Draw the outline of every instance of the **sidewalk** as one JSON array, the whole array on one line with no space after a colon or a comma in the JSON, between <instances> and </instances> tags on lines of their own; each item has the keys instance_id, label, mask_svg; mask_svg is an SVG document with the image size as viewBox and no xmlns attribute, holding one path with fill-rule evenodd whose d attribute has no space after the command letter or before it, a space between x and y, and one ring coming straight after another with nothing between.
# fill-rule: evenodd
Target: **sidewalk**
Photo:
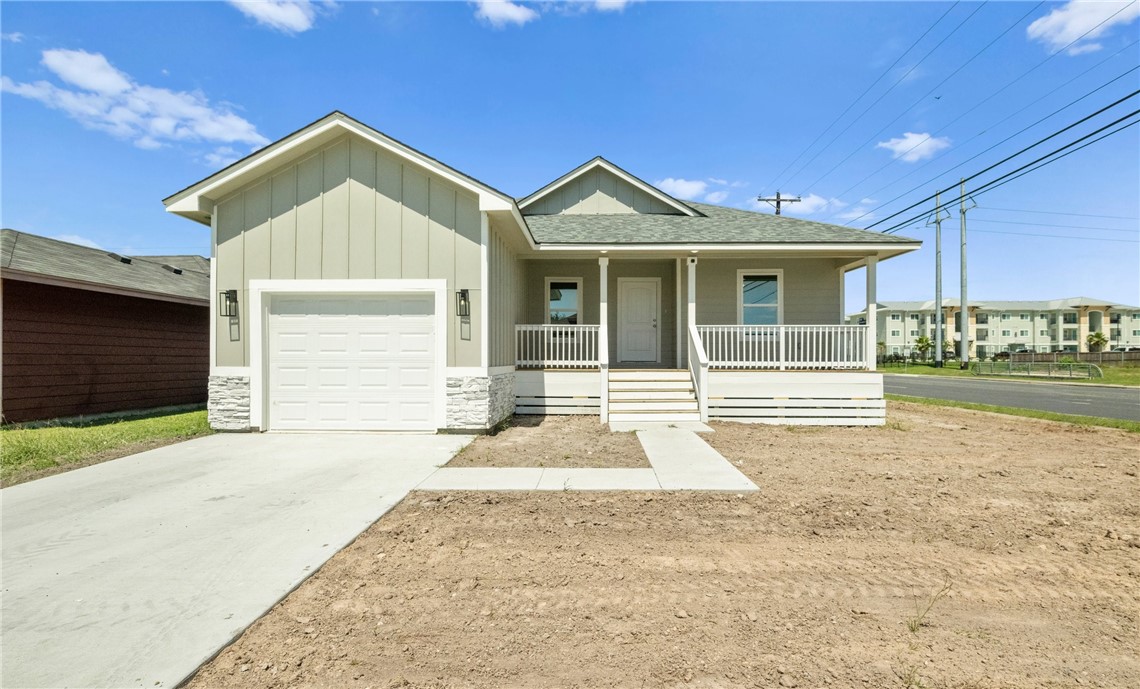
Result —
<instances>
[{"instance_id":1,"label":"sidewalk","mask_svg":"<svg viewBox=\"0 0 1140 689\"><path fill-rule=\"evenodd\" d=\"M469 490L492 491L529 490L672 490L755 491L759 488L691 430L672 427L666 424L655 427L644 424L645 430L637 430L637 436L651 465L650 469L606 468L440 468L416 487L420 490Z\"/></svg>"}]
</instances>

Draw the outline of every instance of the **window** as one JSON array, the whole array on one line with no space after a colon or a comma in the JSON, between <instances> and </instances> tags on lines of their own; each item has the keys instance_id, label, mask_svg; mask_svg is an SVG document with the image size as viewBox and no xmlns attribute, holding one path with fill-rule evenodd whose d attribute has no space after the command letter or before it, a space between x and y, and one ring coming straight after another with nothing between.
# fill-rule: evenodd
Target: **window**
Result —
<instances>
[{"instance_id":1,"label":"window","mask_svg":"<svg viewBox=\"0 0 1140 689\"><path fill-rule=\"evenodd\" d=\"M891 320L894 321L899 321L901 318L900 314L896 313L892 313L891 316Z\"/></svg>"},{"instance_id":2,"label":"window","mask_svg":"<svg viewBox=\"0 0 1140 689\"><path fill-rule=\"evenodd\" d=\"M1121 314L1117 313L1113 313L1109 315L1109 320L1110 324L1114 324L1115 325L1120 324L1121 320Z\"/></svg>"},{"instance_id":3,"label":"window","mask_svg":"<svg viewBox=\"0 0 1140 689\"><path fill-rule=\"evenodd\" d=\"M1040 313L1039 315L1039 319L1044 320L1048 320L1049 317L1047 313Z\"/></svg>"},{"instance_id":4,"label":"window","mask_svg":"<svg viewBox=\"0 0 1140 689\"><path fill-rule=\"evenodd\" d=\"M989 322L989 314L985 313L977 313L976 316L976 324L981 325L987 325Z\"/></svg>"},{"instance_id":5,"label":"window","mask_svg":"<svg viewBox=\"0 0 1140 689\"><path fill-rule=\"evenodd\" d=\"M910 316L909 316L911 320L918 321L919 319L919 314L910 314Z\"/></svg>"},{"instance_id":6,"label":"window","mask_svg":"<svg viewBox=\"0 0 1140 689\"><path fill-rule=\"evenodd\" d=\"M1121 332L1122 332L1120 328L1114 328L1110 330L1110 339L1117 340L1121 339Z\"/></svg>"},{"instance_id":7,"label":"window","mask_svg":"<svg viewBox=\"0 0 1140 689\"><path fill-rule=\"evenodd\" d=\"M1010 320L1010 314L1006 313L1002 313L1001 312L1000 319L1004 321L1006 320Z\"/></svg>"},{"instance_id":8,"label":"window","mask_svg":"<svg viewBox=\"0 0 1140 689\"><path fill-rule=\"evenodd\" d=\"M900 335L900 331L898 330L891 330L890 333L891 337L899 337Z\"/></svg>"},{"instance_id":9,"label":"window","mask_svg":"<svg viewBox=\"0 0 1140 689\"><path fill-rule=\"evenodd\" d=\"M741 325L778 325L782 320L780 290L779 291L780 274L768 274L740 271L741 296L740 321ZM897 319L897 314L892 314L893 319Z\"/></svg>"},{"instance_id":10,"label":"window","mask_svg":"<svg viewBox=\"0 0 1140 689\"><path fill-rule=\"evenodd\" d=\"M1064 341L1076 341L1078 338L1078 329L1074 328L1064 328L1062 333Z\"/></svg>"},{"instance_id":11,"label":"window","mask_svg":"<svg viewBox=\"0 0 1140 689\"><path fill-rule=\"evenodd\" d=\"M983 328L979 328L976 332L976 337L979 342L983 342L988 340L988 329Z\"/></svg>"},{"instance_id":12,"label":"window","mask_svg":"<svg viewBox=\"0 0 1140 689\"><path fill-rule=\"evenodd\" d=\"M582 278L547 278L547 306L546 323L551 324L572 325L580 323L580 304L582 289Z\"/></svg>"},{"instance_id":13,"label":"window","mask_svg":"<svg viewBox=\"0 0 1140 689\"><path fill-rule=\"evenodd\" d=\"M1133 330L1132 332L1132 336L1135 337L1140 337L1140 330Z\"/></svg>"},{"instance_id":14,"label":"window","mask_svg":"<svg viewBox=\"0 0 1140 689\"><path fill-rule=\"evenodd\" d=\"M1029 335L1029 331L1027 330L1020 330L1019 333L1019 337L1028 337Z\"/></svg>"},{"instance_id":15,"label":"window","mask_svg":"<svg viewBox=\"0 0 1140 689\"><path fill-rule=\"evenodd\" d=\"M1002 337L1008 337L1012 334L1010 330L1002 330L1001 333Z\"/></svg>"},{"instance_id":16,"label":"window","mask_svg":"<svg viewBox=\"0 0 1140 689\"><path fill-rule=\"evenodd\" d=\"M1064 313L1062 322L1065 324L1077 324L1077 313Z\"/></svg>"},{"instance_id":17,"label":"window","mask_svg":"<svg viewBox=\"0 0 1140 689\"><path fill-rule=\"evenodd\" d=\"M1042 337L1047 337L1048 335L1048 330L1040 330L1039 332L1039 336Z\"/></svg>"},{"instance_id":18,"label":"window","mask_svg":"<svg viewBox=\"0 0 1140 689\"><path fill-rule=\"evenodd\" d=\"M1131 314L1132 321L1133 320L1140 320L1140 312L1135 312Z\"/></svg>"},{"instance_id":19,"label":"window","mask_svg":"<svg viewBox=\"0 0 1140 689\"><path fill-rule=\"evenodd\" d=\"M910 336L912 337L916 337L920 334L918 330L910 330Z\"/></svg>"},{"instance_id":20,"label":"window","mask_svg":"<svg viewBox=\"0 0 1140 689\"><path fill-rule=\"evenodd\" d=\"M1019 313L1020 320L1029 320L1029 314L1027 313L1021 313L1020 315Z\"/></svg>"}]
</instances>

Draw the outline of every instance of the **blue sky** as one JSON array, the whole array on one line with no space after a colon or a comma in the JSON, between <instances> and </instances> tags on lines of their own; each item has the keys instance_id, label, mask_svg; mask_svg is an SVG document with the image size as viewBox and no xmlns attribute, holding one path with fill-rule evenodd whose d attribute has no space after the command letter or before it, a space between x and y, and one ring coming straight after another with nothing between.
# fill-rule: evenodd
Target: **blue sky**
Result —
<instances>
[{"instance_id":1,"label":"blue sky","mask_svg":"<svg viewBox=\"0 0 1140 689\"><path fill-rule=\"evenodd\" d=\"M165 213L160 199L337 108L519 198L597 154L681 197L771 212L755 196L780 191L805 198L785 213L862 228L1139 89L1138 3L684 3L680 2L474 3L279 2L0 3L2 226L132 253L208 253L208 229ZM970 295L977 299L1047 299L1080 294L1140 305L1140 127L1133 127L976 199L979 207L969 213ZM885 263L880 270L879 299L921 299L933 296L933 231L921 220L901 232L927 242L921 252ZM1133 98L987 175L985 181L1138 109ZM944 226L945 296L958 294L957 211ZM850 311L862 308L862 275L852 274L847 294Z\"/></svg>"}]
</instances>

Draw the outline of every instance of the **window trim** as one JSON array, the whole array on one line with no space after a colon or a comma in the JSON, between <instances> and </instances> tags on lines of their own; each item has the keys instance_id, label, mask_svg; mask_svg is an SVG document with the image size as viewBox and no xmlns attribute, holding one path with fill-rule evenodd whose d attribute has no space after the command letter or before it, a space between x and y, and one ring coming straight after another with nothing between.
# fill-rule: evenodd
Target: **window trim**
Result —
<instances>
[{"instance_id":1,"label":"window trim","mask_svg":"<svg viewBox=\"0 0 1140 689\"><path fill-rule=\"evenodd\" d=\"M777 268L756 268L754 269L737 269L736 286L737 325L744 325L743 320L744 307L743 298L743 280L746 275L771 276L777 279L777 320L776 325L784 325L784 270Z\"/></svg>"},{"instance_id":2,"label":"window trim","mask_svg":"<svg viewBox=\"0 0 1140 689\"><path fill-rule=\"evenodd\" d=\"M551 325L550 316L550 294L551 284L555 282L575 282L578 292L578 304L577 309L578 321L577 325L582 325L584 306L584 293L583 286L584 280L580 277L551 277L549 276L545 278L544 297L544 324Z\"/></svg>"}]
</instances>

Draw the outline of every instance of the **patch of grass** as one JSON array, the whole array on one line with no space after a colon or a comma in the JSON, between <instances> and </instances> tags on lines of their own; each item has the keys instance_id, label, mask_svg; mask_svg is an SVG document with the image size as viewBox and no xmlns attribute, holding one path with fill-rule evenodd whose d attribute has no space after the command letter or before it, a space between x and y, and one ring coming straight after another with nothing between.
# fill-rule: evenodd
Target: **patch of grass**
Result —
<instances>
[{"instance_id":1,"label":"patch of grass","mask_svg":"<svg viewBox=\"0 0 1140 689\"><path fill-rule=\"evenodd\" d=\"M921 601L915 596L915 614L911 617L907 618L906 623L908 629L912 634L916 634L922 626L925 626L925 618L936 603L948 595L952 588L952 581L947 581L941 588L927 597L925 601Z\"/></svg>"},{"instance_id":2,"label":"patch of grass","mask_svg":"<svg viewBox=\"0 0 1140 689\"><path fill-rule=\"evenodd\" d=\"M1036 410L975 403L891 394L885 394L886 400L908 402L936 406L942 406L1004 414L1084 426L1090 426L1114 428L1140 434L1140 423L1126 420L1100 417L1066 414Z\"/></svg>"},{"instance_id":3,"label":"patch of grass","mask_svg":"<svg viewBox=\"0 0 1140 689\"><path fill-rule=\"evenodd\" d=\"M120 419L71 425L53 425L34 427L12 426L0 429L0 477L4 485L12 485L38 476L121 456L153 447L211 433L205 410L183 413L128 419Z\"/></svg>"},{"instance_id":4,"label":"patch of grass","mask_svg":"<svg viewBox=\"0 0 1140 689\"><path fill-rule=\"evenodd\" d=\"M1027 380L1027 376L1001 376L975 375L969 370L960 370L958 362L954 361L941 368L935 368L931 362L920 362L902 366L890 364L884 366L879 370L884 373L899 373L915 375L929 375L951 377L982 378L996 380ZM1098 365L1103 373L1103 378L1029 378L1030 382L1067 382L1087 384L1107 384L1140 387L1140 366Z\"/></svg>"},{"instance_id":5,"label":"patch of grass","mask_svg":"<svg viewBox=\"0 0 1140 689\"><path fill-rule=\"evenodd\" d=\"M892 669L900 681L903 687L907 689L925 689L926 685L922 681L920 676L918 667L914 665L910 665L900 669Z\"/></svg>"}]
</instances>

